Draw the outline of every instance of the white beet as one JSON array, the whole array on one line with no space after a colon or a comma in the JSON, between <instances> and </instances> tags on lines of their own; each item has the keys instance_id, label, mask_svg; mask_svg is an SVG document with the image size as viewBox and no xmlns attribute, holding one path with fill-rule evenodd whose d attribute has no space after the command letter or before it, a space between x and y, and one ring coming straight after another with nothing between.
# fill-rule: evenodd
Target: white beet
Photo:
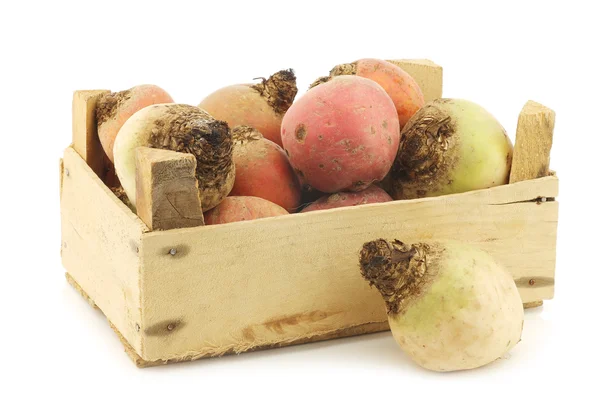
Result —
<instances>
[{"instance_id":1,"label":"white beet","mask_svg":"<svg viewBox=\"0 0 600 400\"><path fill-rule=\"evenodd\" d=\"M465 243L454 241L434 241L409 245L396 241L391 242L381 239L364 244L361 252L360 263L362 276L379 290L386 303L390 328L397 343L415 362L427 369L438 371L450 371L477 368L496 360L512 349L521 339L524 317L522 301L513 278L509 272L486 252Z\"/></svg>"},{"instance_id":2,"label":"white beet","mask_svg":"<svg viewBox=\"0 0 600 400\"><path fill-rule=\"evenodd\" d=\"M197 161L196 173L203 211L207 211L220 203L231 191L235 177L235 168L233 162L233 144L231 132L226 122L216 120L203 110L194 106L182 104L158 104L143 108L131 116L122 127L117 135L114 146L115 170L122 186L132 204L136 205L135 148L140 146L164 149L193 154Z\"/></svg>"}]
</instances>

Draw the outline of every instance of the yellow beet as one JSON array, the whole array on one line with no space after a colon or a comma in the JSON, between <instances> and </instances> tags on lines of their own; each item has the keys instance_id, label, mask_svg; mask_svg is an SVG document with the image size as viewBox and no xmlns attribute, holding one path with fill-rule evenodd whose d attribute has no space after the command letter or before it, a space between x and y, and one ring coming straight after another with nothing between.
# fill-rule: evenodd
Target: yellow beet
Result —
<instances>
[{"instance_id":1,"label":"yellow beet","mask_svg":"<svg viewBox=\"0 0 600 400\"><path fill-rule=\"evenodd\" d=\"M210 94L200 102L198 106L205 110L217 119L227 122L232 129L239 125L249 126L257 130L267 139L273 141L281 147L282 143L280 130L283 116L291 105L297 93L296 78L292 70L282 70L256 84L239 84L223 87Z\"/></svg>"}]
</instances>

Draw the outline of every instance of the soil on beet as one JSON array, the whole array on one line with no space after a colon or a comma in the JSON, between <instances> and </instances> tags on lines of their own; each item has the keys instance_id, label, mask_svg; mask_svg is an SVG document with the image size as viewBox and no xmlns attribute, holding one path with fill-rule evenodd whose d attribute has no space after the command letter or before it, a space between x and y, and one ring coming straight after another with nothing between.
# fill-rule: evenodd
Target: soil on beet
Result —
<instances>
[{"instance_id":1,"label":"soil on beet","mask_svg":"<svg viewBox=\"0 0 600 400\"><path fill-rule=\"evenodd\" d=\"M110 119L114 118L118 109L122 103L130 99L131 97L131 90L129 89L124 91L107 93L100 96L97 102L96 107L96 116L97 124L100 125Z\"/></svg>"}]
</instances>

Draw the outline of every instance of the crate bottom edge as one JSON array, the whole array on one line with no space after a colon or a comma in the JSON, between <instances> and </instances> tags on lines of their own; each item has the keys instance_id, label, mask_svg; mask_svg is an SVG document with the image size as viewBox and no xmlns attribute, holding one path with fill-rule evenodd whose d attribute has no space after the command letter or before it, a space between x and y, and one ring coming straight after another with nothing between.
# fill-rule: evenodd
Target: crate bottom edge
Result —
<instances>
[{"instance_id":1,"label":"crate bottom edge","mask_svg":"<svg viewBox=\"0 0 600 400\"><path fill-rule=\"evenodd\" d=\"M363 324L353 326L294 340L254 347L244 351L244 353L278 348L315 342L335 339L380 332L389 330L389 325L387 321L381 322L370 322ZM230 355L242 354L232 351L216 356L210 354L204 355L197 355L171 359L145 360L137 353L112 322L107 318L109 325L118 337L122 344L126 353L138 368L144 368L198 360L206 358L212 358ZM93 308L101 311L94 301L67 271L65 277L68 282ZM543 300L523 303L525 309L543 306Z\"/></svg>"}]
</instances>

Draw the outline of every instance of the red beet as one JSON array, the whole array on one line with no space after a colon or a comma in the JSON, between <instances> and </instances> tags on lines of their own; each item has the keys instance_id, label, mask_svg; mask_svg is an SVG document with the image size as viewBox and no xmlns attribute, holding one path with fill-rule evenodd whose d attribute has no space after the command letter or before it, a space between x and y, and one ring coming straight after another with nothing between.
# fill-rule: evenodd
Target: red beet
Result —
<instances>
[{"instance_id":1,"label":"red beet","mask_svg":"<svg viewBox=\"0 0 600 400\"><path fill-rule=\"evenodd\" d=\"M398 115L394 103L381 86L372 80L356 76L339 76L308 91L291 106L283 118L282 127L282 141L291 163L303 183L325 193L334 193L340 191L359 191L384 178L391 167L398 149L400 134Z\"/></svg>"},{"instance_id":2,"label":"red beet","mask_svg":"<svg viewBox=\"0 0 600 400\"><path fill-rule=\"evenodd\" d=\"M372 186L360 192L342 192L322 197L313 203L304 208L301 212L306 212L336 208L350 206L354 206L363 204L387 202L394 200L384 190L376 186Z\"/></svg>"}]
</instances>

